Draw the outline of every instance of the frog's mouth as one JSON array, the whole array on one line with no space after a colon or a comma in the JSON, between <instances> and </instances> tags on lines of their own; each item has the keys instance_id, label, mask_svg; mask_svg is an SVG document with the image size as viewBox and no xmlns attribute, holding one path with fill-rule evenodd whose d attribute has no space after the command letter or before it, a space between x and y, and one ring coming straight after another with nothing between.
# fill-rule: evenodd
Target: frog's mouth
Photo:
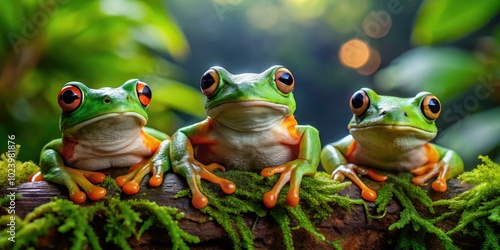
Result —
<instances>
[{"instance_id":1,"label":"frog's mouth","mask_svg":"<svg viewBox=\"0 0 500 250\"><path fill-rule=\"evenodd\" d=\"M286 105L268 102L266 101L241 101L237 102L232 102L221 104L206 110L207 115L213 119L234 130L241 131L261 131L268 130L280 124L289 114L289 107Z\"/></svg>"},{"instance_id":2,"label":"frog's mouth","mask_svg":"<svg viewBox=\"0 0 500 250\"><path fill-rule=\"evenodd\" d=\"M65 135L77 134L99 134L103 135L110 134L116 134L124 131L128 131L136 129L141 128L147 123L147 119L143 116L135 112L124 112L122 113L111 113L103 115L97 116L88 120L79 123L72 127L68 128L63 131Z\"/></svg>"},{"instance_id":3,"label":"frog's mouth","mask_svg":"<svg viewBox=\"0 0 500 250\"><path fill-rule=\"evenodd\" d=\"M433 139L438 134L434 131L429 131L406 125L373 125L369 126L364 126L358 127L350 126L349 129L350 132L357 142L363 145L371 147L380 147L386 150L394 151L398 149L405 150L423 145Z\"/></svg>"}]
</instances>

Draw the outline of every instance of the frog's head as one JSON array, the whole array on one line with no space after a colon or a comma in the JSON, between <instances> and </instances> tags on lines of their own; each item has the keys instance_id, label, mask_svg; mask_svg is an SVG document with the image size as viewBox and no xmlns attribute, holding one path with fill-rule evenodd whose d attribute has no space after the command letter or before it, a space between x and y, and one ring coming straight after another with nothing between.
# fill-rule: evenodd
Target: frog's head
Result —
<instances>
[{"instance_id":1,"label":"frog's head","mask_svg":"<svg viewBox=\"0 0 500 250\"><path fill-rule=\"evenodd\" d=\"M441 110L441 106L437 97L428 92L420 92L415 97L409 98L403 98L388 96L380 96L372 90L368 88L363 88L353 94L350 100L350 108L354 115L348 127L351 133L357 141L365 141L365 143L390 144L395 144L399 147L406 145L410 147L422 144L433 139L437 133L437 128L434 121L439 117Z\"/></svg>"},{"instance_id":2,"label":"frog's head","mask_svg":"<svg viewBox=\"0 0 500 250\"><path fill-rule=\"evenodd\" d=\"M110 130L125 129L133 127L141 127L145 125L148 119L147 108L150 102L152 95L151 90L146 83L134 79L126 82L121 86L117 88L107 88L94 89L88 88L85 84L78 82L69 82L65 84L59 93L58 98L58 103L62 110L60 121L60 128L64 135L70 136L81 129L92 125L93 129L102 129L109 128Z\"/></svg>"},{"instance_id":3,"label":"frog's head","mask_svg":"<svg viewBox=\"0 0 500 250\"><path fill-rule=\"evenodd\" d=\"M243 131L250 130L255 131L268 129L276 125L284 119L294 113L296 106L292 91L294 87L295 81L291 72L287 69L281 66L274 66L259 74L253 74L249 73L234 75L230 73L222 67L212 67L201 76L200 85L202 91L206 97L206 102L205 106L207 115L211 118L235 130Z\"/></svg>"}]
</instances>

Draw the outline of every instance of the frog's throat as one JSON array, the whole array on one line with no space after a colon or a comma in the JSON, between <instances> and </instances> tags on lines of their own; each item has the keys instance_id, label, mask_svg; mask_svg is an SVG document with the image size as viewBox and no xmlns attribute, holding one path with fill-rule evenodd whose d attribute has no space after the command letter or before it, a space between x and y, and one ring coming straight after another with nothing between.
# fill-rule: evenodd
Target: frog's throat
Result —
<instances>
[{"instance_id":1,"label":"frog's throat","mask_svg":"<svg viewBox=\"0 0 500 250\"><path fill-rule=\"evenodd\" d=\"M384 130L398 132L409 132L422 133L423 136L435 137L437 133L436 131L425 130L423 129L408 125L388 124L384 124L382 125L360 125L362 126L354 125L349 125L348 128L351 131L355 131L360 130L358 131L379 130Z\"/></svg>"},{"instance_id":2,"label":"frog's throat","mask_svg":"<svg viewBox=\"0 0 500 250\"><path fill-rule=\"evenodd\" d=\"M409 148L417 147L423 145L434 138L438 133L435 131L429 131L406 125L373 125L371 126L363 126L357 127L353 126L349 126L349 131L356 141L366 146L373 147L380 147L392 150L399 148L406 151ZM392 148L392 145L396 147Z\"/></svg>"},{"instance_id":3,"label":"frog's throat","mask_svg":"<svg viewBox=\"0 0 500 250\"><path fill-rule=\"evenodd\" d=\"M280 125L285 118L289 116L290 108L286 105L257 100L246 101L230 102L218 105L214 107L207 109L206 114L215 121L233 130L240 131L264 131Z\"/></svg>"},{"instance_id":4,"label":"frog's throat","mask_svg":"<svg viewBox=\"0 0 500 250\"><path fill-rule=\"evenodd\" d=\"M103 120L119 116L130 116L136 118L143 127L147 122L147 118L140 114L135 112L118 112L116 113L110 113L103 115L97 116L88 120L79 123L74 126L65 129L63 132L75 132L89 125L97 122Z\"/></svg>"}]
</instances>

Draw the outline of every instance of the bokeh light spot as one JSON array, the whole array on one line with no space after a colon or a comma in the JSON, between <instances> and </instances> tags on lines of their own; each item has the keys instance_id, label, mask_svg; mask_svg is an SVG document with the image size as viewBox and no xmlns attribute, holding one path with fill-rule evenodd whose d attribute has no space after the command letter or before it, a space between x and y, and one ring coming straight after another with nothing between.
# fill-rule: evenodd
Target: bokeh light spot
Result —
<instances>
[{"instance_id":1,"label":"bokeh light spot","mask_svg":"<svg viewBox=\"0 0 500 250\"><path fill-rule=\"evenodd\" d=\"M358 73L362 74L363 75L370 75L376 72L380 66L381 64L381 57L378 51L374 50L375 49L370 49L370 53L368 61L362 66L360 68L356 69Z\"/></svg>"},{"instance_id":2,"label":"bokeh light spot","mask_svg":"<svg viewBox=\"0 0 500 250\"><path fill-rule=\"evenodd\" d=\"M342 64L348 67L356 69L362 67L368 61L370 54L370 49L367 43L361 40L357 39L351 39L342 45L339 51L339 59Z\"/></svg>"}]
</instances>

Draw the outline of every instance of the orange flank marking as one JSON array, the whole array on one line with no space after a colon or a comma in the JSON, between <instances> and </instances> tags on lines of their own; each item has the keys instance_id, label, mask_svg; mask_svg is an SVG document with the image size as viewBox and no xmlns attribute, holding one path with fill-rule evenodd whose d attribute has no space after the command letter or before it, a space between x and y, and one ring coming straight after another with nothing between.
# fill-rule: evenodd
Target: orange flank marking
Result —
<instances>
[{"instance_id":1,"label":"orange flank marking","mask_svg":"<svg viewBox=\"0 0 500 250\"><path fill-rule=\"evenodd\" d=\"M425 146L424 144L425 153L427 157L427 163L434 163L439 162L440 158L438 151L429 143L428 142Z\"/></svg>"},{"instance_id":2,"label":"orange flank marking","mask_svg":"<svg viewBox=\"0 0 500 250\"><path fill-rule=\"evenodd\" d=\"M150 149L152 153L156 152L160 145L161 141L148 134L143 130L141 130L141 135L143 138L143 145Z\"/></svg>"},{"instance_id":3,"label":"orange flank marking","mask_svg":"<svg viewBox=\"0 0 500 250\"><path fill-rule=\"evenodd\" d=\"M283 121L282 126L287 129L291 137L295 139L299 139L300 138L300 134L297 131L296 127L298 124L298 123L292 114Z\"/></svg>"},{"instance_id":4,"label":"orange flank marking","mask_svg":"<svg viewBox=\"0 0 500 250\"><path fill-rule=\"evenodd\" d=\"M354 160L353 158L352 160L353 154L353 153L355 150L357 146L357 143L354 139L350 145L349 145L346 154L345 152L345 157L348 161L349 162L353 162Z\"/></svg>"},{"instance_id":5,"label":"orange flank marking","mask_svg":"<svg viewBox=\"0 0 500 250\"><path fill-rule=\"evenodd\" d=\"M62 147L61 154L63 159L71 159L74 154L74 149L78 142L76 139L68 139L67 137L63 137L62 140Z\"/></svg>"}]
</instances>

